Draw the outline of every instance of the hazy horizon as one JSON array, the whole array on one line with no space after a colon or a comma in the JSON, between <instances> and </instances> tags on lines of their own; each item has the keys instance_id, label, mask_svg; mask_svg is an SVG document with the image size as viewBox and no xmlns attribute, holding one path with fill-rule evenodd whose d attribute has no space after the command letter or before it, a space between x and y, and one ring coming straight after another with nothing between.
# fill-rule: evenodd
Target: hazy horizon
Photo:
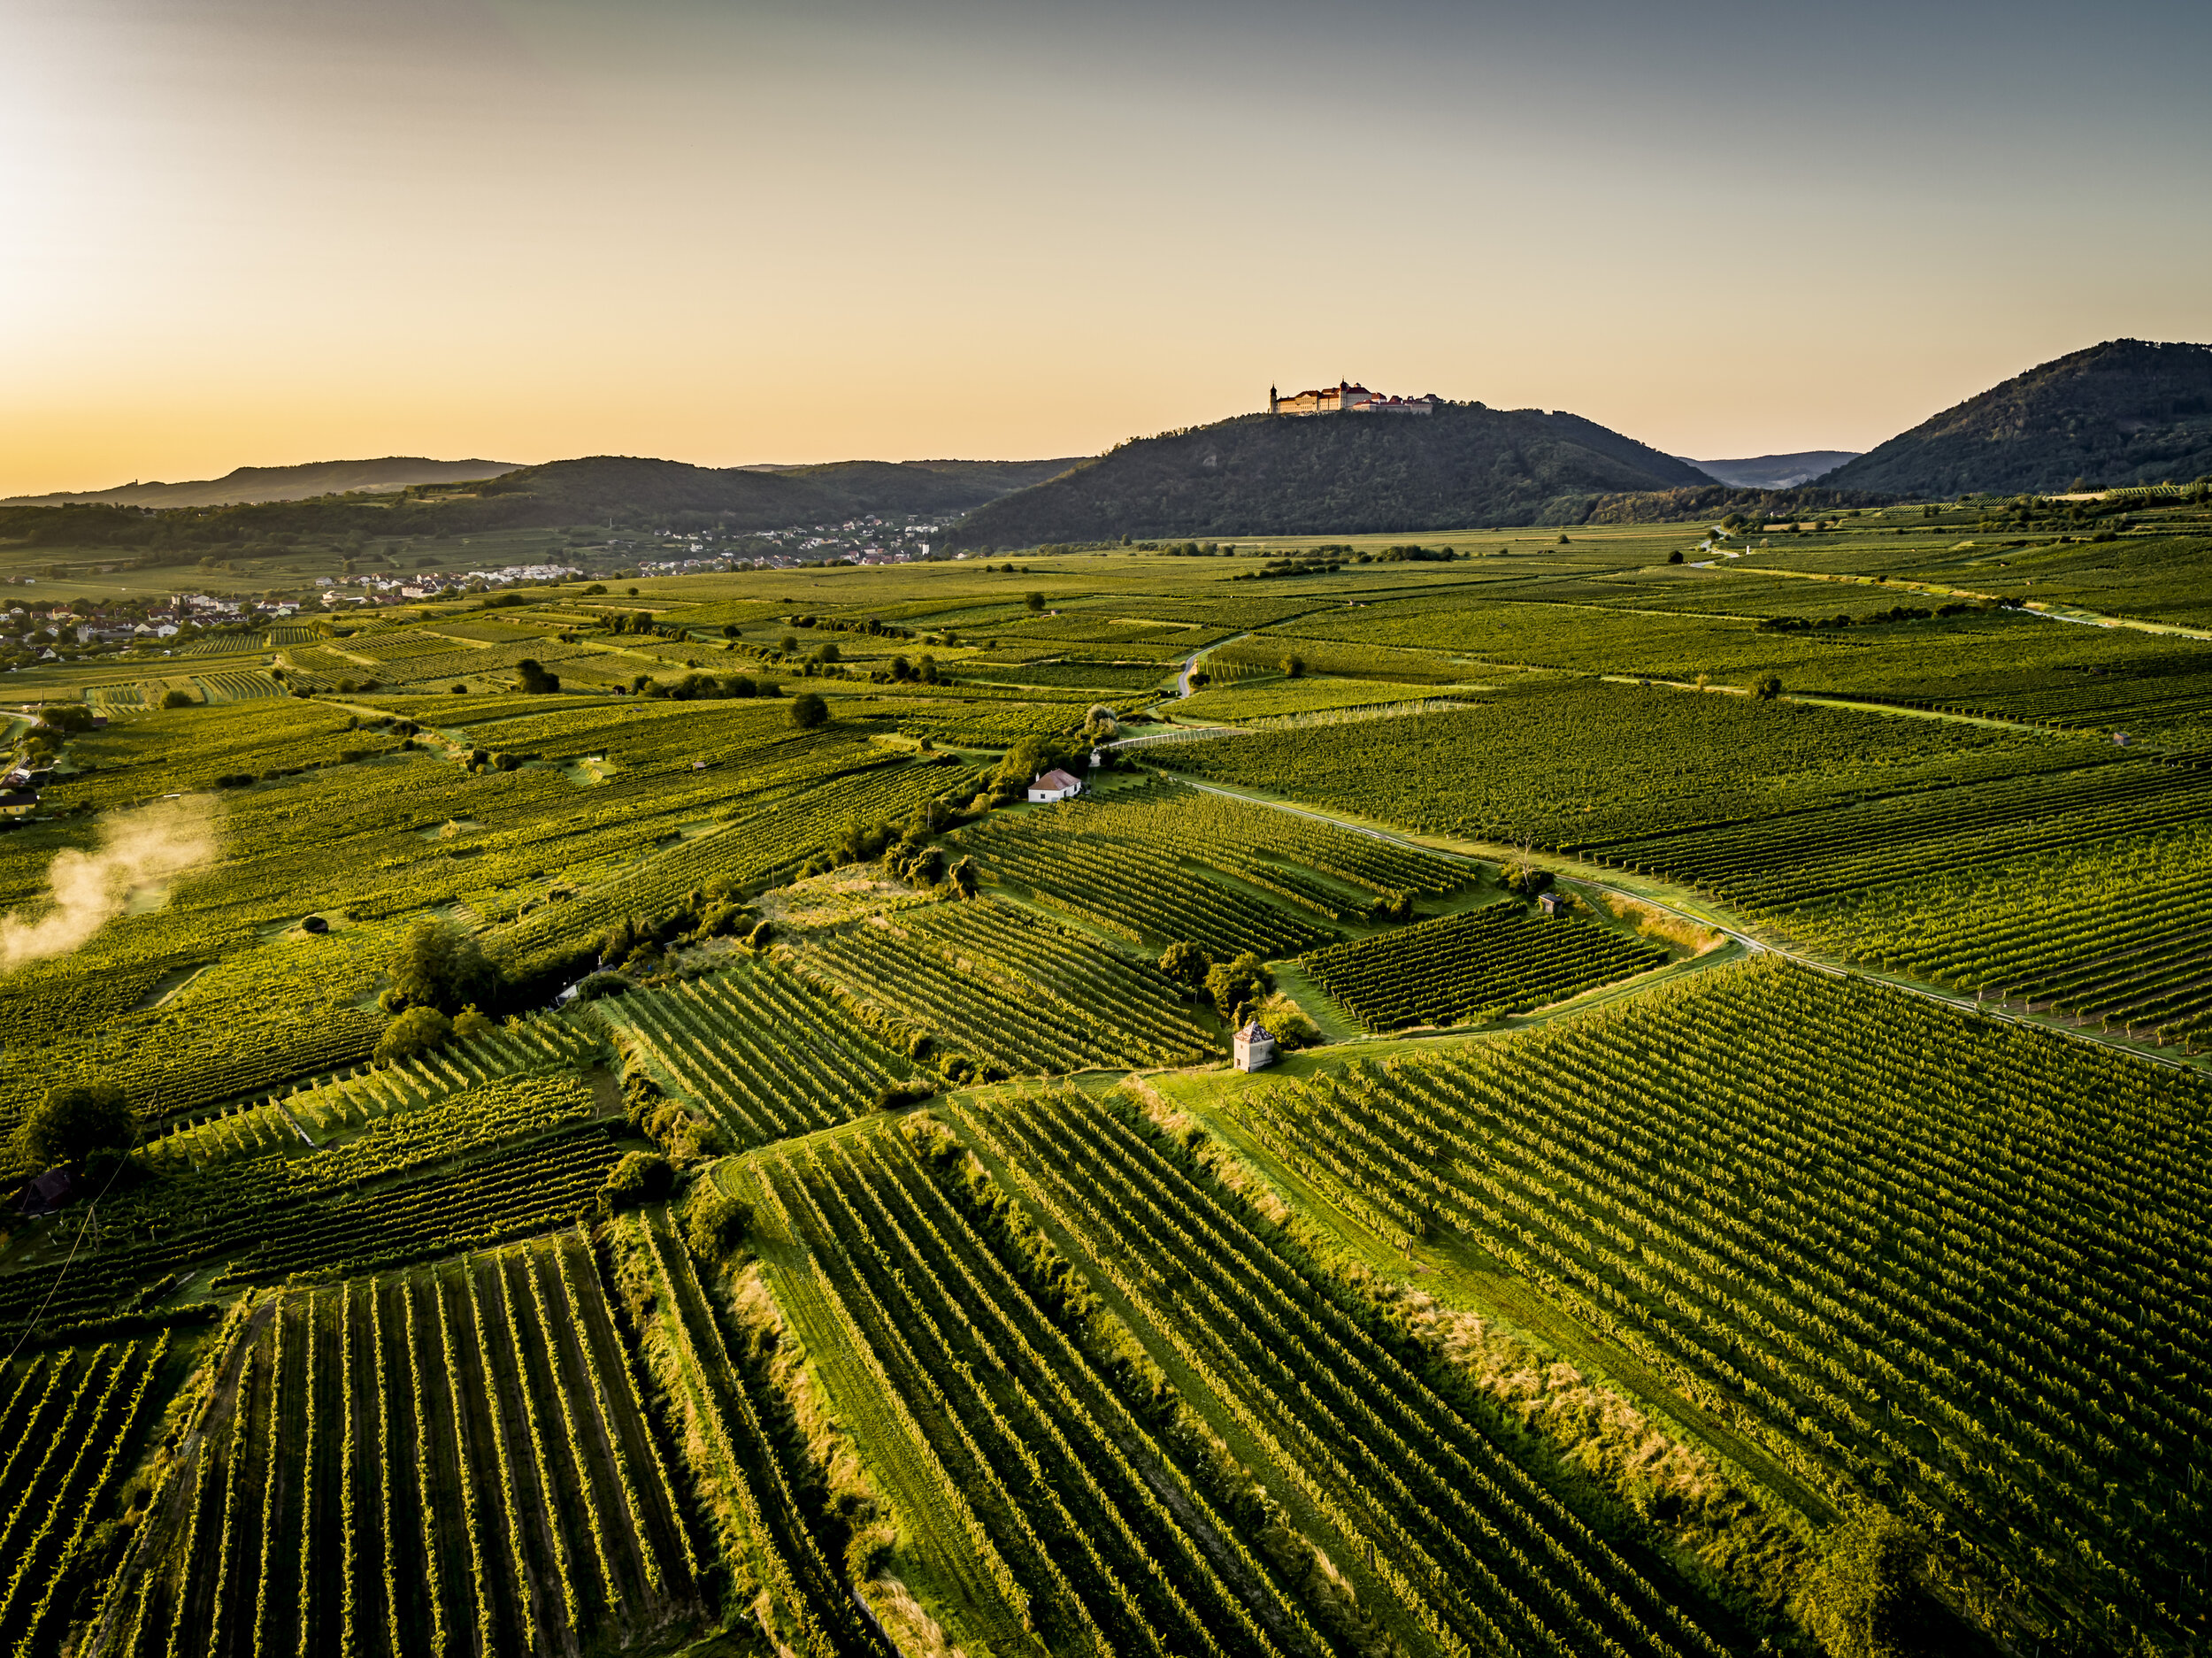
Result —
<instances>
[{"instance_id":1,"label":"hazy horizon","mask_svg":"<svg viewBox=\"0 0 2212 1658\"><path fill-rule=\"evenodd\" d=\"M0 33L0 203L14 232L0 256L0 496L97 488L345 457L651 455L708 464L1067 456L1259 407L1266 391L1356 378L1379 389L1573 411L1671 454L1732 457L1867 448L2032 365L2115 337L2211 340L2212 114L2192 79L2212 31L2201 9L1873 5L1841 13L1725 4L1515 8L1388 3L1352 15L1315 4L774 4L221 1L181 13L140 0L22 0Z\"/></svg>"}]
</instances>

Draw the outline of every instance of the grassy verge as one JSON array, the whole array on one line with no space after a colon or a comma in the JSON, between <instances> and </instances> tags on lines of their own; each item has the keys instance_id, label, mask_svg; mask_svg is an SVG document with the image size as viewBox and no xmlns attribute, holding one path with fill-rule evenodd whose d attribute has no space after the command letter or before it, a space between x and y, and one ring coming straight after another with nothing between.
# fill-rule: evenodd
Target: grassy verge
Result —
<instances>
[{"instance_id":1,"label":"grassy verge","mask_svg":"<svg viewBox=\"0 0 2212 1658\"><path fill-rule=\"evenodd\" d=\"M826 1293L806 1246L786 1231L754 1158L733 1159L717 1166L717 1183L751 1205L758 1222L753 1239L777 1303L795 1331L840 1427L849 1436L875 1488L885 1494L899 1521L899 1538L890 1559L890 1570L972 1658L987 1654L1034 1653L1036 1643L1024 1632L1018 1610L1005 1603L957 1528L942 1524L926 1448L886 1404L881 1389ZM862 1127L857 1124L824 1132L833 1134Z\"/></svg>"}]
</instances>

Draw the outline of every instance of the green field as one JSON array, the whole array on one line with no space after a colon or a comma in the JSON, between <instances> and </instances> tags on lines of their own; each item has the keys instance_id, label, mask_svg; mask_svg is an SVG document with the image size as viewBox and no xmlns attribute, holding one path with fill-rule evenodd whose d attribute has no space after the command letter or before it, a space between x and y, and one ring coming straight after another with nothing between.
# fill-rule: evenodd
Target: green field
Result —
<instances>
[{"instance_id":1,"label":"green field","mask_svg":"<svg viewBox=\"0 0 2212 1658\"><path fill-rule=\"evenodd\" d=\"M1405 535L1250 539L1221 554L1151 548L626 580L225 629L170 642L12 656L6 739L38 798L0 834L0 1125L16 1184L0 1255L0 1651L45 1654L804 1654L1455 1658L1479 1654L2186 1654L2208 1640L2200 1438L2212 1393L2201 1210L2212 1180L2212 649L2206 510L2181 496L2128 504L2126 522L1987 501L1847 512L1812 526L1627 523L1422 533L1453 559L1378 559ZM87 548L0 548L19 598L101 595L155 576ZM1257 1073L1233 1070L1232 1017L1269 1021L1283 1052ZM261 555L250 590L335 567L338 547ZM563 538L498 531L464 542L469 561L545 555ZM1086 780L1073 799L1030 804L1031 777L1060 765Z\"/></svg>"}]
</instances>

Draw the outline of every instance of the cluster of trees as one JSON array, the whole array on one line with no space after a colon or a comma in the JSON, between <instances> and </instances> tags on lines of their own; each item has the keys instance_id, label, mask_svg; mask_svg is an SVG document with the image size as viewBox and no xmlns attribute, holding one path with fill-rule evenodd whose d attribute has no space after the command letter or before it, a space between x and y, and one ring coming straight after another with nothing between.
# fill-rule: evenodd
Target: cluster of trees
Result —
<instances>
[{"instance_id":1,"label":"cluster of trees","mask_svg":"<svg viewBox=\"0 0 2212 1658\"><path fill-rule=\"evenodd\" d=\"M1801 486L1787 489L1739 488L1717 485L1603 495L1588 502L1577 521L1594 525L1686 521L1717 524L1740 533L1747 528L1765 525L1771 519L1824 518L1893 505L1897 497L1889 495Z\"/></svg>"},{"instance_id":2,"label":"cluster of trees","mask_svg":"<svg viewBox=\"0 0 2212 1658\"><path fill-rule=\"evenodd\" d=\"M764 949L772 938L773 927L723 882L691 890L681 902L656 915L626 917L618 922L600 940L596 961L600 969L647 975L661 969L672 947L699 943L713 938L742 936L750 947Z\"/></svg>"},{"instance_id":3,"label":"cluster of trees","mask_svg":"<svg viewBox=\"0 0 2212 1658\"><path fill-rule=\"evenodd\" d=\"M380 1063L411 1057L496 1027L494 1017L480 1010L480 1003L496 1005L507 988L505 979L472 935L443 917L424 917L410 927L387 963L388 987L379 995L380 1007L395 1017L380 1040L374 1056Z\"/></svg>"},{"instance_id":4,"label":"cluster of trees","mask_svg":"<svg viewBox=\"0 0 2212 1658\"><path fill-rule=\"evenodd\" d=\"M1927 1580L1931 1553L1926 1539L1902 1521L1870 1506L1853 1514L1832 1533L1821 1560L1806 1578L1793 1606L1807 1629L1834 1658L1899 1658L1929 1649L1931 1639L1946 1631Z\"/></svg>"},{"instance_id":5,"label":"cluster of trees","mask_svg":"<svg viewBox=\"0 0 2212 1658\"><path fill-rule=\"evenodd\" d=\"M625 1154L611 1171L598 1198L601 1209L608 1213L658 1201L668 1195L674 1180L674 1168L663 1154L634 1151Z\"/></svg>"},{"instance_id":6,"label":"cluster of trees","mask_svg":"<svg viewBox=\"0 0 2212 1658\"><path fill-rule=\"evenodd\" d=\"M1223 961L1216 961L1202 948L1185 940L1170 944L1158 961L1160 972L1210 1002L1219 1017L1233 1029L1254 1017L1285 1047L1302 1047L1319 1040L1319 1032L1310 1019L1291 999L1277 991L1274 978L1256 953L1248 951Z\"/></svg>"},{"instance_id":7,"label":"cluster of trees","mask_svg":"<svg viewBox=\"0 0 2212 1658\"><path fill-rule=\"evenodd\" d=\"M95 716L92 708L87 703L56 703L42 708L37 723L31 726L22 741L21 764L33 770L51 766L70 738L92 731Z\"/></svg>"},{"instance_id":8,"label":"cluster of trees","mask_svg":"<svg viewBox=\"0 0 2212 1658\"><path fill-rule=\"evenodd\" d=\"M496 1019L471 1005L452 1017L435 1007L419 1006L403 1010L386 1028L373 1055L377 1063L394 1063L444 1048L456 1040L465 1040L496 1028Z\"/></svg>"},{"instance_id":9,"label":"cluster of trees","mask_svg":"<svg viewBox=\"0 0 2212 1658\"><path fill-rule=\"evenodd\" d=\"M1348 564L1369 561L1369 555L1356 555L1350 544L1327 544L1296 550L1273 557L1256 571L1242 572L1230 579L1236 580L1329 573L1340 570Z\"/></svg>"},{"instance_id":10,"label":"cluster of trees","mask_svg":"<svg viewBox=\"0 0 2212 1658\"><path fill-rule=\"evenodd\" d=\"M1811 618L1793 615L1763 618L1757 625L1758 631L1787 632L1831 629L1947 618L1996 608L1995 604L1975 602L1952 602L1932 609L1899 605L1856 618L1842 611L1827 618Z\"/></svg>"},{"instance_id":11,"label":"cluster of trees","mask_svg":"<svg viewBox=\"0 0 2212 1658\"><path fill-rule=\"evenodd\" d=\"M680 679L664 683L649 675L635 676L632 684L633 694L646 697L678 700L718 700L780 696L783 691L775 682L740 673L720 675L690 671Z\"/></svg>"},{"instance_id":12,"label":"cluster of trees","mask_svg":"<svg viewBox=\"0 0 2212 1658\"><path fill-rule=\"evenodd\" d=\"M799 613L787 618L789 626L800 628L857 633L866 636L913 641L918 636L916 629L883 622L878 618L839 619L821 617L810 613ZM787 651L795 649L797 641L787 636L783 648ZM724 629L726 636L734 637L738 631L733 626ZM949 641L952 631L947 630L944 637Z\"/></svg>"},{"instance_id":13,"label":"cluster of trees","mask_svg":"<svg viewBox=\"0 0 2212 1658\"><path fill-rule=\"evenodd\" d=\"M1159 960L1159 970L1166 976L1194 990L1203 990L1222 1018L1228 1019L1273 989L1274 978L1253 951L1217 963L1202 947L1185 941L1170 944Z\"/></svg>"},{"instance_id":14,"label":"cluster of trees","mask_svg":"<svg viewBox=\"0 0 2212 1658\"><path fill-rule=\"evenodd\" d=\"M641 1185L660 1186L658 1195L665 1195L674 1172L722 1154L728 1148L719 1131L712 1123L669 1097L634 1055L626 1065L623 1078L625 1109L631 1126L659 1147L664 1168L658 1172L648 1166L636 1171Z\"/></svg>"},{"instance_id":15,"label":"cluster of trees","mask_svg":"<svg viewBox=\"0 0 2212 1658\"><path fill-rule=\"evenodd\" d=\"M81 1163L88 1178L104 1182L112 1171L113 1163L136 1145L141 1134L141 1122L122 1090L107 1083L72 1083L55 1086L27 1110L15 1132L16 1150L26 1163L37 1170Z\"/></svg>"},{"instance_id":16,"label":"cluster of trees","mask_svg":"<svg viewBox=\"0 0 2212 1658\"><path fill-rule=\"evenodd\" d=\"M948 883L963 899L975 896L981 879L972 856L951 856L938 838L970 819L941 797L921 803L900 823L885 820L849 826L837 846L811 859L802 872L810 876L844 864L883 860L887 874L918 886L933 887Z\"/></svg>"}]
</instances>

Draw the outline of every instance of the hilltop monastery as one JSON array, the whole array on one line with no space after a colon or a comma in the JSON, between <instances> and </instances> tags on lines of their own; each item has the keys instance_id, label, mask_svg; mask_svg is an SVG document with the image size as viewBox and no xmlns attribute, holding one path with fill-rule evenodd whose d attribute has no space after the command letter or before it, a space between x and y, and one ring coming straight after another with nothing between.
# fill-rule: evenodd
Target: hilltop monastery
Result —
<instances>
[{"instance_id":1,"label":"hilltop monastery","mask_svg":"<svg viewBox=\"0 0 2212 1658\"><path fill-rule=\"evenodd\" d=\"M1356 384L1340 381L1333 387L1300 392L1289 397L1279 396L1276 388L1271 386L1268 411L1271 415L1302 416L1345 412L1430 415L1440 400L1432 394L1412 398L1386 397Z\"/></svg>"}]
</instances>

